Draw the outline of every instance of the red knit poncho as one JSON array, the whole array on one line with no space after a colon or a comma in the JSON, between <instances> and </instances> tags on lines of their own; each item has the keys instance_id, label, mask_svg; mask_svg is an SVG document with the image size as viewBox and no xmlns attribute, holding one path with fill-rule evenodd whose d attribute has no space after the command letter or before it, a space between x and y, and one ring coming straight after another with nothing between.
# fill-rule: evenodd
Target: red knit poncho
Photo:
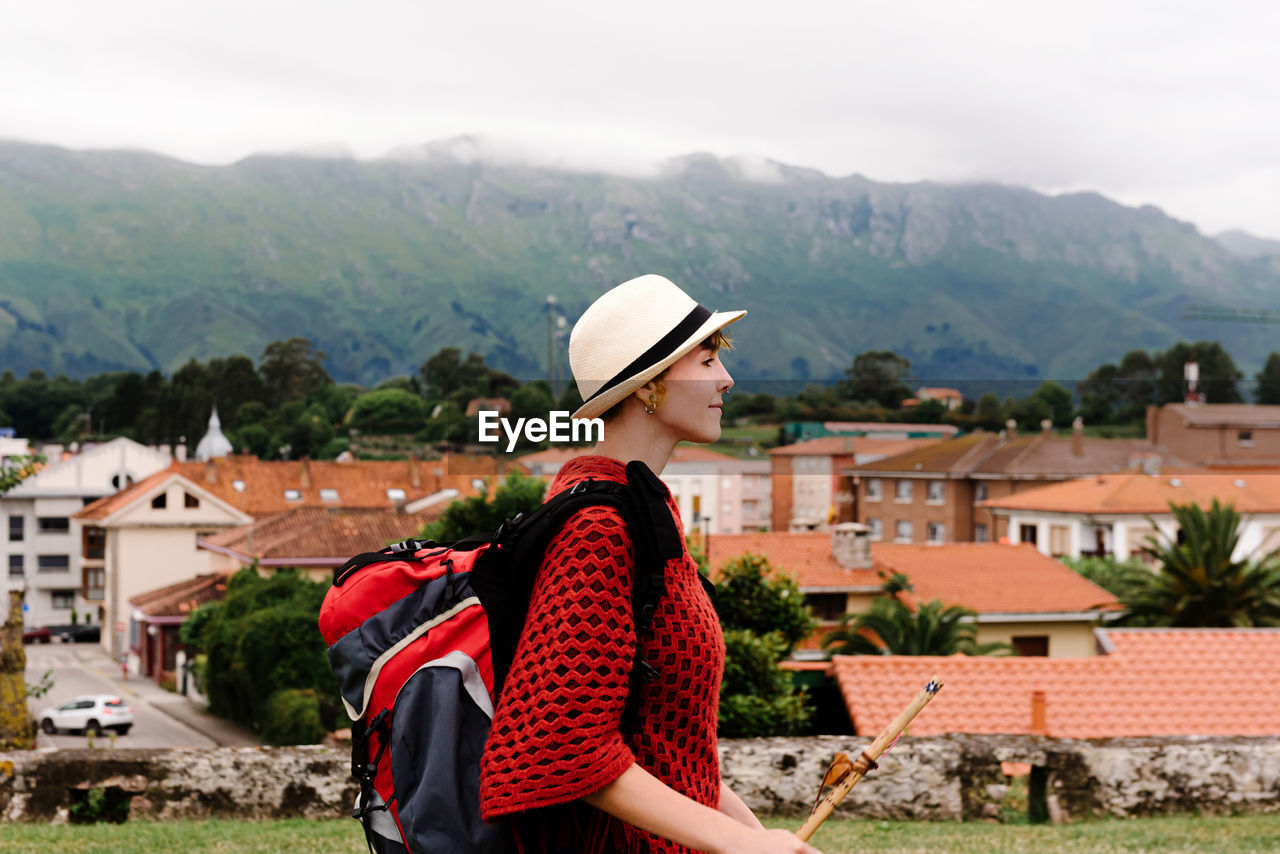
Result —
<instances>
[{"instance_id":1,"label":"red knit poncho","mask_svg":"<svg viewBox=\"0 0 1280 854\"><path fill-rule=\"evenodd\" d=\"M605 851L658 854L691 850L644 832L577 801L613 781L634 762L677 791L713 809L718 805L720 786L716 726L725 648L719 623L688 552L666 566L666 589L641 648L645 658L659 673L655 681L641 688L640 732L625 736L619 732L636 645L630 596L633 564L630 533L618 513L611 508L597 507L580 510L552 540L533 587L529 615L497 707L482 762L481 807L486 821L515 816L524 851L555 851L570 845L581 854ZM564 465L548 491L548 498L585 479L626 482L624 464L610 458L586 455ZM679 513L668 495L668 505L679 529Z\"/></svg>"}]
</instances>

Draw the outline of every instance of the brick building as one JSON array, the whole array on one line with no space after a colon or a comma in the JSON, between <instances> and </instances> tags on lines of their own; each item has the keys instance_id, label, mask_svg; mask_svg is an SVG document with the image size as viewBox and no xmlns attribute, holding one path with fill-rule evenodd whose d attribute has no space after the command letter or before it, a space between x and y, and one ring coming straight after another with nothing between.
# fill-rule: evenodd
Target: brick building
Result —
<instances>
[{"instance_id":1,"label":"brick building","mask_svg":"<svg viewBox=\"0 0 1280 854\"><path fill-rule=\"evenodd\" d=\"M1148 440L1165 448L1172 454L1192 464L1213 466L1260 465L1280 466L1280 406L1241 404L1193 404L1181 403L1148 408L1146 430Z\"/></svg>"},{"instance_id":2,"label":"brick building","mask_svg":"<svg viewBox=\"0 0 1280 854\"><path fill-rule=\"evenodd\" d=\"M868 526L873 540L901 543L996 542L1007 535L1005 524L980 502L1002 498L1049 484L1094 475L1130 470L1153 463L1170 463L1168 452L1143 440L1086 438L1078 422L1072 436L1062 437L1045 430L1033 435L1020 435L1012 427L998 434L979 431L942 443L842 470L855 496L856 521Z\"/></svg>"}]
</instances>

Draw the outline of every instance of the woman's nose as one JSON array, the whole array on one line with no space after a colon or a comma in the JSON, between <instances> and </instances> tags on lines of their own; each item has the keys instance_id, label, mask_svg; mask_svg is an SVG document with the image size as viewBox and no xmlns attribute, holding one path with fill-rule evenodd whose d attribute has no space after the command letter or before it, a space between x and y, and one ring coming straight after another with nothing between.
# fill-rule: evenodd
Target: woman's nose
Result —
<instances>
[{"instance_id":1,"label":"woman's nose","mask_svg":"<svg viewBox=\"0 0 1280 854\"><path fill-rule=\"evenodd\" d=\"M734 386L734 381L728 371L722 364L721 368L723 376L718 386L719 391L722 393L726 392Z\"/></svg>"}]
</instances>

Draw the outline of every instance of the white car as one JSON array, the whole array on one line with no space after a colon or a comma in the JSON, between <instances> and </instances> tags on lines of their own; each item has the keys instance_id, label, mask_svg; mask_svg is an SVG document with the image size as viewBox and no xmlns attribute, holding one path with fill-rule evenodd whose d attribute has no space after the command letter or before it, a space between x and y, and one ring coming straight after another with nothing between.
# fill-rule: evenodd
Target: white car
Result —
<instances>
[{"instance_id":1,"label":"white car","mask_svg":"<svg viewBox=\"0 0 1280 854\"><path fill-rule=\"evenodd\" d=\"M56 706L43 709L38 716L41 727L46 734L53 734L60 730L82 730L88 734L99 735L105 730L110 729L122 735L128 732L134 721L133 709L115 695L86 695L73 698Z\"/></svg>"}]
</instances>

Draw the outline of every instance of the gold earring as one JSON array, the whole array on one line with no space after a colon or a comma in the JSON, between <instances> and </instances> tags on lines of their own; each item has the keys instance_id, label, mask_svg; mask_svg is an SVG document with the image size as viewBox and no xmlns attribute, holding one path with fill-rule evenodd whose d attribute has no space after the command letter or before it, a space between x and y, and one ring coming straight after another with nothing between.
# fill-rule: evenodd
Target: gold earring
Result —
<instances>
[{"instance_id":1,"label":"gold earring","mask_svg":"<svg viewBox=\"0 0 1280 854\"><path fill-rule=\"evenodd\" d=\"M656 403L656 395L652 393L648 395L648 403L644 407L646 414L653 415L656 411L657 406Z\"/></svg>"}]
</instances>

